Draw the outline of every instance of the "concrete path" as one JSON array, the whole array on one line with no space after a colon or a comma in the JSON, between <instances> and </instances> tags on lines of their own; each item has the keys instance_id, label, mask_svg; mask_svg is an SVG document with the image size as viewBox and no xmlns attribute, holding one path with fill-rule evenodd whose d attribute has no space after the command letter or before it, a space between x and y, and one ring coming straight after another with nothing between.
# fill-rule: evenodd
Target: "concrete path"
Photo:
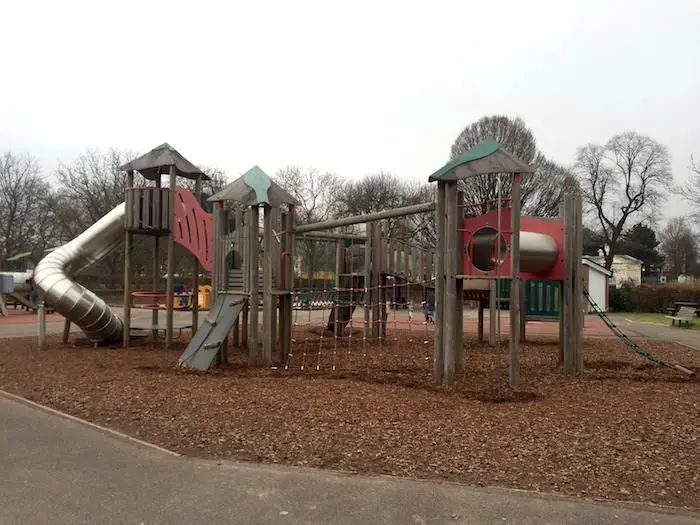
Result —
<instances>
[{"instance_id":1,"label":"concrete path","mask_svg":"<svg viewBox=\"0 0 700 525\"><path fill-rule=\"evenodd\" d=\"M700 350L700 331L684 328L674 327L670 325L670 320L668 325L664 325L656 323L635 322L629 321L624 313L617 313L608 315L622 331L631 338L636 339L647 339L676 342L696 349Z\"/></svg>"},{"instance_id":2,"label":"concrete path","mask_svg":"<svg viewBox=\"0 0 700 525\"><path fill-rule=\"evenodd\" d=\"M564 498L549 497L518 491L479 489L455 485L377 477L356 476L312 470L196 460L172 456L105 433L68 419L0 396L0 525L125 524L133 525L302 524L469 524L556 525L578 524L690 525L699 523L700 514L588 502Z\"/></svg>"}]
</instances>

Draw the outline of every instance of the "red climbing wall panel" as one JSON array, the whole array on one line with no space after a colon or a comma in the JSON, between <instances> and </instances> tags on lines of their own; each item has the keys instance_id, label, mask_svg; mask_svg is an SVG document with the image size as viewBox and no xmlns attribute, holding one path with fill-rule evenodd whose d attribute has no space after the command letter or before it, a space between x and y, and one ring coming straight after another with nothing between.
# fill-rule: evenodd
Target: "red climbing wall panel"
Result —
<instances>
[{"instance_id":1,"label":"red climbing wall panel","mask_svg":"<svg viewBox=\"0 0 700 525\"><path fill-rule=\"evenodd\" d=\"M185 188L176 188L175 205L175 223L172 229L172 234L176 242L186 248L196 256L203 268L209 272L213 271L213 215L206 212L199 204L195 196Z\"/></svg>"}]
</instances>

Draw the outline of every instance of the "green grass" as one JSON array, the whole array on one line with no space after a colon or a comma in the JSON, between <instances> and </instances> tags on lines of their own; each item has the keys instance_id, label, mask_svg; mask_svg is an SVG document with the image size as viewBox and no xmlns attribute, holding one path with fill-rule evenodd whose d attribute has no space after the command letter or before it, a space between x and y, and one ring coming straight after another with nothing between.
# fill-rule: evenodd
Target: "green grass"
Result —
<instances>
[{"instance_id":1,"label":"green grass","mask_svg":"<svg viewBox=\"0 0 700 525\"><path fill-rule=\"evenodd\" d=\"M671 320L664 316L668 314L654 313L640 313L633 312L624 314L625 318L631 321L636 322L671 326ZM689 329L700 330L700 319L694 318L689 325ZM682 328L686 328L686 324L684 323Z\"/></svg>"}]
</instances>

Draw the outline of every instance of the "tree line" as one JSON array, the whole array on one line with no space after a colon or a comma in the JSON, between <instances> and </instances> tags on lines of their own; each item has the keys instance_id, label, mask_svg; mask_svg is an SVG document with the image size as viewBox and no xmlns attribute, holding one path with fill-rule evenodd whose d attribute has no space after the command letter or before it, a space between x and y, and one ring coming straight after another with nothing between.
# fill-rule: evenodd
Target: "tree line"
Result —
<instances>
[{"instance_id":1,"label":"tree line","mask_svg":"<svg viewBox=\"0 0 700 525\"><path fill-rule=\"evenodd\" d=\"M602 252L605 266L610 268L616 253L640 254L649 275L660 272L663 266L671 278L683 273L698 273L696 235L693 229L700 216L674 217L658 235L652 228L669 194L676 193L691 203L700 205L700 165L691 159L689 181L681 187L674 187L668 148L649 137L629 130L614 136L602 144L592 143L581 146L568 167L549 159L538 147L534 133L522 119L501 115L490 115L471 123L458 133L445 160L454 159L487 137L495 139L513 154L534 167L534 173L522 177L521 205L524 214L551 217L558 215L561 196L568 192L580 192L586 205L585 245L588 254ZM53 173L55 182L51 183L35 157L6 151L0 155L0 256L0 268L8 258L18 253L44 249L62 244L78 235L124 199L125 175L118 167L137 156L134 152L111 149L105 152L89 150L66 163L60 163ZM275 172L274 179L298 200L297 217L298 222L312 222L416 204L434 199L434 189L426 183L410 182L396 174L385 172L370 173L359 179L347 179L331 171L313 167L287 166ZM478 215L494 209L497 198L508 199L510 195L510 178L506 176L481 176L460 182L469 214ZM434 246L436 234L433 213L389 220L388 235L421 243L427 247ZM114 253L106 259L100 271L114 286L121 282L122 253ZM152 256L151 245L146 238L139 238L135 247L135 265L138 271L148 273ZM203 188L209 196L234 179L216 167L201 167L212 179ZM191 260L183 250L178 250L179 271L186 272Z\"/></svg>"}]
</instances>

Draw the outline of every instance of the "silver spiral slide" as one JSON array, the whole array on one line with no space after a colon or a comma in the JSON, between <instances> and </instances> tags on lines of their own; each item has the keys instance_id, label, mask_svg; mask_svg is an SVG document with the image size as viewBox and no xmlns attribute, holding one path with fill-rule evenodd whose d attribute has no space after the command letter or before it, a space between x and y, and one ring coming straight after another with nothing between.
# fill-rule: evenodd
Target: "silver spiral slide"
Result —
<instances>
[{"instance_id":1,"label":"silver spiral slide","mask_svg":"<svg viewBox=\"0 0 700 525\"><path fill-rule=\"evenodd\" d=\"M56 311L82 329L91 340L107 344L122 341L123 323L111 310L104 301L91 291L74 281L70 276L96 263L124 242L124 233L125 203L121 203L111 211L73 240L55 250L42 259L36 267L33 278L35 288L44 296L44 301Z\"/></svg>"}]
</instances>

